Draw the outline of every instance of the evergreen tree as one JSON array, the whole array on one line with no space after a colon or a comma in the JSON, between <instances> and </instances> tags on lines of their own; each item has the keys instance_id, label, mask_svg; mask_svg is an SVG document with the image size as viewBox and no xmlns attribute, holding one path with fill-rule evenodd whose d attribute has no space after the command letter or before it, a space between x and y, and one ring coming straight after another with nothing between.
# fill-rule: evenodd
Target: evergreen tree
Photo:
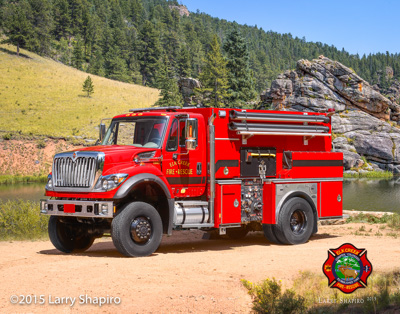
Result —
<instances>
[{"instance_id":1,"label":"evergreen tree","mask_svg":"<svg viewBox=\"0 0 400 314\"><path fill-rule=\"evenodd\" d=\"M182 95L181 94L176 80L173 76L173 72L171 68L169 59L167 55L164 55L161 62L159 72L158 70L157 84L161 90L160 93L161 98L155 103L155 106L174 106L181 105L183 101Z\"/></svg>"},{"instance_id":2,"label":"evergreen tree","mask_svg":"<svg viewBox=\"0 0 400 314\"><path fill-rule=\"evenodd\" d=\"M161 48L159 40L159 35L157 31L154 27L151 22L145 20L139 36L139 40L137 44L138 52L138 59L140 67L140 72L142 76L142 85L154 86L155 82L155 74L160 56L161 52Z\"/></svg>"},{"instance_id":3,"label":"evergreen tree","mask_svg":"<svg viewBox=\"0 0 400 314\"><path fill-rule=\"evenodd\" d=\"M178 73L180 77L189 77L191 74L191 63L190 54L187 48L183 45L182 46L179 53L178 60Z\"/></svg>"},{"instance_id":4,"label":"evergreen tree","mask_svg":"<svg viewBox=\"0 0 400 314\"><path fill-rule=\"evenodd\" d=\"M3 23L3 29L5 34L8 38L1 42L6 43L10 43L17 46L17 54L19 57L20 48L25 48L29 39L33 34L32 25L29 19L31 15L30 7L27 1L23 0L17 3L13 2L9 3L3 8L4 10L2 15Z\"/></svg>"},{"instance_id":5,"label":"evergreen tree","mask_svg":"<svg viewBox=\"0 0 400 314\"><path fill-rule=\"evenodd\" d=\"M104 63L105 63L103 55L101 48L97 47L97 48L90 59L89 66L87 70L87 72L98 75L99 76L105 76L106 74L104 67Z\"/></svg>"},{"instance_id":6,"label":"evergreen tree","mask_svg":"<svg viewBox=\"0 0 400 314\"><path fill-rule=\"evenodd\" d=\"M243 106L245 102L252 100L256 97L257 93L255 87L253 76L249 66L249 54L245 40L241 35L238 29L236 27L229 35L224 45L224 49L227 54L228 81L229 87L228 91L230 95L229 102L230 107Z\"/></svg>"},{"instance_id":7,"label":"evergreen tree","mask_svg":"<svg viewBox=\"0 0 400 314\"><path fill-rule=\"evenodd\" d=\"M94 86L92 80L90 76L88 76L85 80L83 84L83 88L82 91L86 93L87 93L87 97L91 97L89 96L94 93Z\"/></svg>"},{"instance_id":8,"label":"evergreen tree","mask_svg":"<svg viewBox=\"0 0 400 314\"><path fill-rule=\"evenodd\" d=\"M107 77L111 79L125 82L129 82L131 81L130 77L128 73L128 69L126 61L118 55L117 51L113 48L106 54L107 76Z\"/></svg>"},{"instance_id":9,"label":"evergreen tree","mask_svg":"<svg viewBox=\"0 0 400 314\"><path fill-rule=\"evenodd\" d=\"M76 68L80 70L82 70L84 61L84 56L83 45L81 39L78 37L75 42L73 46L72 63L72 65Z\"/></svg>"},{"instance_id":10,"label":"evergreen tree","mask_svg":"<svg viewBox=\"0 0 400 314\"><path fill-rule=\"evenodd\" d=\"M71 32L71 16L70 14L68 0L55 0L54 3L54 27L55 27L53 32L57 40L59 40L64 37L64 38L68 38Z\"/></svg>"},{"instance_id":11,"label":"evergreen tree","mask_svg":"<svg viewBox=\"0 0 400 314\"><path fill-rule=\"evenodd\" d=\"M50 55L50 46L51 37L53 26L53 9L51 0L29 0L29 5L30 3L32 13L31 18L31 22L33 30L33 36L29 39L27 47L31 50L42 55Z\"/></svg>"},{"instance_id":12,"label":"evergreen tree","mask_svg":"<svg viewBox=\"0 0 400 314\"><path fill-rule=\"evenodd\" d=\"M202 73L200 75L200 79L202 86L198 91L203 95L203 104L215 107L223 107L226 105L228 96L228 75L226 67L226 62L221 53L220 44L217 35L214 35L210 46L210 50L207 55Z\"/></svg>"}]
</instances>

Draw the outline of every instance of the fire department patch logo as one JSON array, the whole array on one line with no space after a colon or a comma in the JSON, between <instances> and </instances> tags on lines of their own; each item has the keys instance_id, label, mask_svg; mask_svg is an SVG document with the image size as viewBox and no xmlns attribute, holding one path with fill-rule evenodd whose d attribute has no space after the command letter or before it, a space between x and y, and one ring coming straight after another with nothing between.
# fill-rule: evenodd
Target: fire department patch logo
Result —
<instances>
[{"instance_id":1,"label":"fire department patch logo","mask_svg":"<svg viewBox=\"0 0 400 314\"><path fill-rule=\"evenodd\" d=\"M328 257L322 268L324 273L328 279L328 286L331 288L336 288L345 293L349 294L360 288L365 288L367 285L367 280L372 272L372 265L367 258L367 251L364 249L359 249L349 243L346 243L335 249L328 249Z\"/></svg>"}]
</instances>

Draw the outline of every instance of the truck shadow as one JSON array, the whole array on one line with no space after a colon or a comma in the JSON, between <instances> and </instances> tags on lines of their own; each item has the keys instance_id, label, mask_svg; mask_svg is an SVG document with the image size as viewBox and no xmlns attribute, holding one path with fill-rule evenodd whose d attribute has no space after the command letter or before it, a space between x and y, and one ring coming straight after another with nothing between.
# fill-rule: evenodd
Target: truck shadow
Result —
<instances>
[{"instance_id":1,"label":"truck shadow","mask_svg":"<svg viewBox=\"0 0 400 314\"><path fill-rule=\"evenodd\" d=\"M227 251L239 247L262 246L288 246L286 245L275 244L266 240L262 232L255 232L251 233L242 239L231 239L223 237L219 237L215 239L202 239L204 232L200 231L181 231L176 233L172 236L164 236L159 249L149 257L154 257L160 254L166 254L170 253L181 254L196 252L221 251ZM103 241L92 244L94 245L88 250L81 253L73 253L74 256L99 257L116 258L124 258L124 256L118 252L111 241L104 241ZM338 236L326 234L316 234L311 237L309 241L311 242L326 239L335 238ZM53 255L69 255L54 249L38 251L38 254Z\"/></svg>"}]
</instances>

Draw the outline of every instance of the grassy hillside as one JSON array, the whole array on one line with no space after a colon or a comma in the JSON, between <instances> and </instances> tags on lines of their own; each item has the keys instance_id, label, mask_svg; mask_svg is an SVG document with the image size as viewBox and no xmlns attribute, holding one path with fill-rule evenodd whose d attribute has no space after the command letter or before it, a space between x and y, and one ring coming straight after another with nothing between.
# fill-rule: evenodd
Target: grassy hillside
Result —
<instances>
[{"instance_id":1,"label":"grassy hillside","mask_svg":"<svg viewBox=\"0 0 400 314\"><path fill-rule=\"evenodd\" d=\"M28 135L43 135L59 137L66 137L77 135L89 138L97 138L97 132L95 128L103 117L111 117L117 114L126 112L131 108L152 106L159 97L159 91L155 89L111 80L91 75L94 86L94 94L88 99L82 91L82 85L88 74L83 72L21 49L22 56L16 57L16 47L9 45L0 45L0 131Z\"/></svg>"}]
</instances>

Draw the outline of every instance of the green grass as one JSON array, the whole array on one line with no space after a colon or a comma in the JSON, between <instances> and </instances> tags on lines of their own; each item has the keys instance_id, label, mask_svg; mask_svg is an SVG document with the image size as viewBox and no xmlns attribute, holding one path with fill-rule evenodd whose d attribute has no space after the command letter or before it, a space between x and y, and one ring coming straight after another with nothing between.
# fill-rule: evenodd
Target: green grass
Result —
<instances>
[{"instance_id":1,"label":"green grass","mask_svg":"<svg viewBox=\"0 0 400 314\"><path fill-rule=\"evenodd\" d=\"M360 223L381 224L386 224L391 228L395 230L400 230L400 215L396 213L395 213L391 215L385 214L381 217L377 217L373 215L364 213L359 213L358 215L354 216L352 216L346 219L346 223Z\"/></svg>"},{"instance_id":2,"label":"green grass","mask_svg":"<svg viewBox=\"0 0 400 314\"><path fill-rule=\"evenodd\" d=\"M13 184L18 183L37 182L47 182L47 176L39 176L29 175L24 176L20 175L0 175L0 184Z\"/></svg>"},{"instance_id":3,"label":"green grass","mask_svg":"<svg viewBox=\"0 0 400 314\"><path fill-rule=\"evenodd\" d=\"M322 273L316 273L307 271L300 274L295 280L292 288L282 291L281 283L273 279L268 279L256 284L242 279L242 283L252 297L253 301L253 306L252 308L255 313L359 313L395 313L400 307L400 271L398 270L392 272L383 274L374 272L368 279L368 284L367 288L361 288L350 294L345 294L336 289L329 288L327 279ZM359 301L358 303L349 303L354 300Z\"/></svg>"},{"instance_id":4,"label":"green grass","mask_svg":"<svg viewBox=\"0 0 400 314\"><path fill-rule=\"evenodd\" d=\"M90 74L94 85L94 94L88 99L82 90L82 84L89 74L49 59L41 57L22 49L20 58L15 55L16 47L11 45L0 45L0 131L4 132L4 136L9 137L14 134L31 135L42 135L56 137L69 137L76 135L91 138L97 138L98 133L95 129L101 119L127 112L130 108L151 107L159 97L159 91L156 89L110 80Z\"/></svg>"},{"instance_id":5,"label":"green grass","mask_svg":"<svg viewBox=\"0 0 400 314\"><path fill-rule=\"evenodd\" d=\"M11 240L32 240L43 239L47 237L47 227L49 216L40 215L39 202L18 200L16 201L5 201L7 202L0 201L0 241Z\"/></svg>"},{"instance_id":6,"label":"green grass","mask_svg":"<svg viewBox=\"0 0 400 314\"><path fill-rule=\"evenodd\" d=\"M368 171L370 172L360 173L358 172L354 174L344 173L343 176L345 178L385 178L389 179L393 178L393 173L391 172L385 171L381 172L377 171Z\"/></svg>"}]
</instances>

